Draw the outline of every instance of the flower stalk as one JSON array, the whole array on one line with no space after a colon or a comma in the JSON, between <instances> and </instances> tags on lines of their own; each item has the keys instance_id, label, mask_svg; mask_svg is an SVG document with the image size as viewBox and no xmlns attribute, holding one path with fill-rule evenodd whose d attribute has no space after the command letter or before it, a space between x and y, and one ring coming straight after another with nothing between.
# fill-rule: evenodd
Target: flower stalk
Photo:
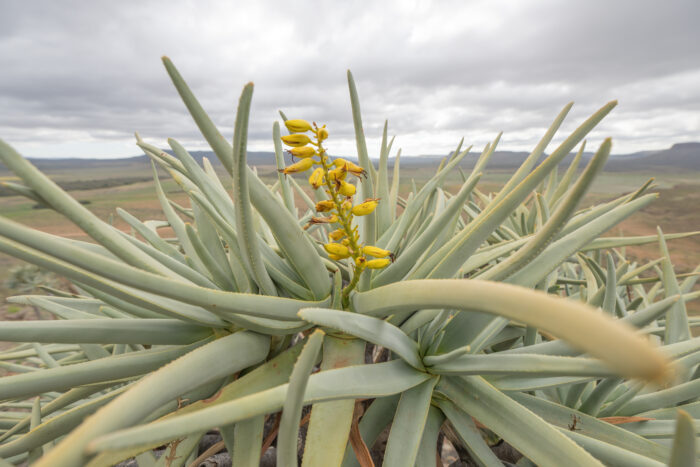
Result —
<instances>
[{"instance_id":1,"label":"flower stalk","mask_svg":"<svg viewBox=\"0 0 700 467\"><path fill-rule=\"evenodd\" d=\"M366 246L361 243L357 227L352 224L354 216L368 215L376 209L379 199L367 199L353 206L353 197L356 192L356 186L346 180L348 173L358 177L366 176L365 170L353 163L341 158L331 159L322 143L329 136L325 125L321 126L300 119L286 120L285 124L292 134L281 137L283 143L293 148L288 151L292 156L302 159L280 171L286 174L302 172L318 166L312 173L308 181L315 190L323 186L330 199L318 202L315 209L319 213L327 213L329 216L313 217L309 224L336 224L340 227L329 234L330 242L323 245L331 260L337 261L348 259L352 261L353 273L350 281L342 290L341 302L344 309L348 309L350 294L358 284L360 276L365 269L381 269L389 265L393 259L391 252L372 246ZM366 254L377 258L368 260ZM311 138L304 133L311 132Z\"/></svg>"}]
</instances>

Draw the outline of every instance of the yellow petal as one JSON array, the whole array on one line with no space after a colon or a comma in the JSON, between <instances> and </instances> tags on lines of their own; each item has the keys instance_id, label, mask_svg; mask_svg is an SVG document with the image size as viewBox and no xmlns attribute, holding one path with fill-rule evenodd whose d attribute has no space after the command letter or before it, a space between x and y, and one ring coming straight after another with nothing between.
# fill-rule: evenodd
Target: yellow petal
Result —
<instances>
[{"instance_id":1,"label":"yellow petal","mask_svg":"<svg viewBox=\"0 0 700 467\"><path fill-rule=\"evenodd\" d=\"M292 148L289 152L294 156L300 158L304 158L313 157L316 153L316 149L311 146L302 146L300 147L296 147Z\"/></svg>"},{"instance_id":2,"label":"yellow petal","mask_svg":"<svg viewBox=\"0 0 700 467\"><path fill-rule=\"evenodd\" d=\"M353 185L342 180L340 182L340 186L338 189L338 193L339 193L344 196L349 197L353 196L354 195L356 191L356 187Z\"/></svg>"},{"instance_id":3,"label":"yellow petal","mask_svg":"<svg viewBox=\"0 0 700 467\"><path fill-rule=\"evenodd\" d=\"M338 222L338 217L335 215L333 215L329 217L312 217L309 222L311 224L327 224L334 223Z\"/></svg>"},{"instance_id":4,"label":"yellow petal","mask_svg":"<svg viewBox=\"0 0 700 467\"><path fill-rule=\"evenodd\" d=\"M329 243L324 245L324 249L329 253L338 256L342 257L346 257L350 256L350 252L347 246L337 243Z\"/></svg>"},{"instance_id":5,"label":"yellow petal","mask_svg":"<svg viewBox=\"0 0 700 467\"><path fill-rule=\"evenodd\" d=\"M319 212L327 212L332 210L335 206L334 202L331 200L325 200L318 202L315 207L316 211Z\"/></svg>"},{"instance_id":6,"label":"yellow petal","mask_svg":"<svg viewBox=\"0 0 700 467\"><path fill-rule=\"evenodd\" d=\"M301 133L312 130L312 125L308 121L301 119L294 119L285 121L285 125L290 132L297 133Z\"/></svg>"},{"instance_id":7,"label":"yellow petal","mask_svg":"<svg viewBox=\"0 0 700 467\"><path fill-rule=\"evenodd\" d=\"M328 236L332 240L336 241L340 240L346 236L346 235L345 231L341 229L337 229L337 230L330 232Z\"/></svg>"},{"instance_id":8,"label":"yellow petal","mask_svg":"<svg viewBox=\"0 0 700 467\"><path fill-rule=\"evenodd\" d=\"M280 172L286 174L302 172L307 170L313 166L313 159L309 158L300 160L296 163L289 166L284 169L281 169Z\"/></svg>"},{"instance_id":9,"label":"yellow petal","mask_svg":"<svg viewBox=\"0 0 700 467\"><path fill-rule=\"evenodd\" d=\"M360 216L368 215L373 212L376 208L378 203L378 199L369 199L364 201L364 202L353 207L352 210L353 215Z\"/></svg>"},{"instance_id":10,"label":"yellow petal","mask_svg":"<svg viewBox=\"0 0 700 467\"><path fill-rule=\"evenodd\" d=\"M281 137L282 142L288 146L299 147L304 146L311 143L311 139L307 136L302 134L292 134L290 135L286 135Z\"/></svg>"},{"instance_id":11,"label":"yellow petal","mask_svg":"<svg viewBox=\"0 0 700 467\"><path fill-rule=\"evenodd\" d=\"M372 256L376 258L384 258L390 256L391 252L387 250L379 248L375 246L363 246L362 249L362 253L366 255Z\"/></svg>"},{"instance_id":12,"label":"yellow petal","mask_svg":"<svg viewBox=\"0 0 700 467\"><path fill-rule=\"evenodd\" d=\"M384 258L380 259L375 259L368 261L365 263L365 267L369 268L370 269L381 269L387 266L391 263L391 260L387 258Z\"/></svg>"},{"instance_id":13,"label":"yellow petal","mask_svg":"<svg viewBox=\"0 0 700 467\"><path fill-rule=\"evenodd\" d=\"M324 176L323 169L319 167L313 171L311 176L309 178L309 184L315 189L319 188L324 182Z\"/></svg>"}]
</instances>

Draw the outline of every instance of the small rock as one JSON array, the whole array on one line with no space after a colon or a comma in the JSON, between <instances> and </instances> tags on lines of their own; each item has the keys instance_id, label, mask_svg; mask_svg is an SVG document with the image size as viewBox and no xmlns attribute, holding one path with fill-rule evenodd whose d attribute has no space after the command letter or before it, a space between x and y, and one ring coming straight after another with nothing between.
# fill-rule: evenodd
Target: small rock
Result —
<instances>
[{"instance_id":1,"label":"small rock","mask_svg":"<svg viewBox=\"0 0 700 467\"><path fill-rule=\"evenodd\" d=\"M221 441L222 439L221 435L217 432L210 432L203 436L199 442L198 451L199 456L212 446L217 443Z\"/></svg>"},{"instance_id":2,"label":"small rock","mask_svg":"<svg viewBox=\"0 0 700 467\"><path fill-rule=\"evenodd\" d=\"M128 460L120 462L120 463L114 466L115 467L139 467L137 461L133 458Z\"/></svg>"},{"instance_id":3,"label":"small rock","mask_svg":"<svg viewBox=\"0 0 700 467\"><path fill-rule=\"evenodd\" d=\"M232 461L230 456L228 452L223 452L210 457L206 459L206 460L199 464L199 467L232 467Z\"/></svg>"},{"instance_id":4,"label":"small rock","mask_svg":"<svg viewBox=\"0 0 700 467\"><path fill-rule=\"evenodd\" d=\"M269 448L261 458L260 467L276 467L276 448L273 446Z\"/></svg>"}]
</instances>

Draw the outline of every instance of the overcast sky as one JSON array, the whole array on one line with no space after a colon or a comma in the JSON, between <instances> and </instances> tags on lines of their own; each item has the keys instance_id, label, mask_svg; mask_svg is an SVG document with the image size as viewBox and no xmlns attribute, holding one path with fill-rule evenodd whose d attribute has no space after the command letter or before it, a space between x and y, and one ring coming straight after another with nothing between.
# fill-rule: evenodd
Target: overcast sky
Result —
<instances>
[{"instance_id":1,"label":"overcast sky","mask_svg":"<svg viewBox=\"0 0 700 467\"><path fill-rule=\"evenodd\" d=\"M355 154L346 72L351 68L357 83L371 156L376 156L384 119L404 154L441 154L452 150L461 137L480 148L502 130L501 149L530 150L565 103L576 102L562 130L570 130L610 99L619 99L619 105L588 139L593 146L612 135L615 153L665 148L676 142L700 140L700 1L373 1L324 2L320 1L20 1L0 0L0 137L31 157L121 157L141 154L134 145L133 132L138 131L148 141L164 147L166 137L174 137L193 150L206 148L161 64L160 56L169 55L226 137L231 137L240 88L249 80L255 83L249 150L272 150L271 128L280 108L290 117L327 123L331 136L329 147L333 153Z\"/></svg>"}]
</instances>

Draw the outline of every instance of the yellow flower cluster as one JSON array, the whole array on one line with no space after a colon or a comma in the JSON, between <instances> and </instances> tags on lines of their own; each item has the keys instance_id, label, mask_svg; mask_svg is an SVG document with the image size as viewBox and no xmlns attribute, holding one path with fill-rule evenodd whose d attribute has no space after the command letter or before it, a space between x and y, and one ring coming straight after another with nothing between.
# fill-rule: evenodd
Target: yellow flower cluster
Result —
<instances>
[{"instance_id":1,"label":"yellow flower cluster","mask_svg":"<svg viewBox=\"0 0 700 467\"><path fill-rule=\"evenodd\" d=\"M358 204L353 204L353 197L356 192L356 186L347 180L348 174L358 177L366 176L365 170L350 161L340 158L330 159L323 146L323 141L328 138L328 132L324 125L320 127L301 119L286 120L285 125L292 134L281 137L283 143L291 147L289 153L300 160L280 171L286 174L304 172L317 165L309 177L308 182L315 190L325 185L325 191L330 198L316 203L316 211L327 215L312 218L310 224L335 224L340 227L329 234L329 242L323 246L330 258L336 261L351 258L355 265L355 273L351 282L344 292L344 295L356 285L358 277L364 269L381 269L389 265L393 259L391 252L374 246L361 245L357 227L352 225L354 216L363 216L372 213L377 207L379 199L367 199Z\"/></svg>"}]
</instances>

